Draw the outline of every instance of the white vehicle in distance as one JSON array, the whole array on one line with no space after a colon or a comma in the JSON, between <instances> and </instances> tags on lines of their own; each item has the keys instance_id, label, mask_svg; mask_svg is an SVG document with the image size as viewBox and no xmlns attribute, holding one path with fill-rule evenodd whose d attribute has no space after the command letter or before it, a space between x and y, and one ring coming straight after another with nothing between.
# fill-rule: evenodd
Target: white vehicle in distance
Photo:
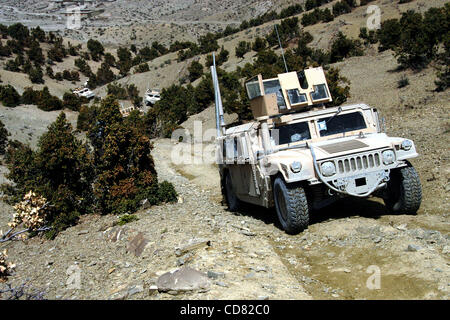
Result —
<instances>
[{"instance_id":1,"label":"white vehicle in distance","mask_svg":"<svg viewBox=\"0 0 450 320\"><path fill-rule=\"evenodd\" d=\"M95 93L89 89L87 88L83 88L79 89L76 89L72 92L79 97L83 97L88 99L89 100L95 97Z\"/></svg>"},{"instance_id":2,"label":"white vehicle in distance","mask_svg":"<svg viewBox=\"0 0 450 320\"><path fill-rule=\"evenodd\" d=\"M153 105L158 101L161 99L160 96L160 91L157 89L147 89L144 100L145 100L145 105Z\"/></svg>"}]
</instances>

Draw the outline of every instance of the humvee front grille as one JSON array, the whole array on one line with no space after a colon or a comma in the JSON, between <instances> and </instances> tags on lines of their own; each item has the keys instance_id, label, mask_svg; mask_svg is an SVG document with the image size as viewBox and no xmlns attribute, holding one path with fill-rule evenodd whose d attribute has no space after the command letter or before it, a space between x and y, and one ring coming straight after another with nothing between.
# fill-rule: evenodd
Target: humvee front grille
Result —
<instances>
[{"instance_id":1,"label":"humvee front grille","mask_svg":"<svg viewBox=\"0 0 450 320\"><path fill-rule=\"evenodd\" d=\"M337 172L341 174L346 173L350 173L357 172L363 170L376 168L381 166L381 157L379 153L372 153L374 154L362 155L354 156L343 159L337 160L336 166Z\"/></svg>"},{"instance_id":2,"label":"humvee front grille","mask_svg":"<svg viewBox=\"0 0 450 320\"><path fill-rule=\"evenodd\" d=\"M386 168L382 162L382 158L381 153L384 150L378 150L376 151L372 151L356 154L350 156L346 156L333 159L325 160L321 161L320 165L324 162L330 161L334 162L336 168L336 172L338 176L349 175L357 174L369 170L373 170Z\"/></svg>"}]
</instances>

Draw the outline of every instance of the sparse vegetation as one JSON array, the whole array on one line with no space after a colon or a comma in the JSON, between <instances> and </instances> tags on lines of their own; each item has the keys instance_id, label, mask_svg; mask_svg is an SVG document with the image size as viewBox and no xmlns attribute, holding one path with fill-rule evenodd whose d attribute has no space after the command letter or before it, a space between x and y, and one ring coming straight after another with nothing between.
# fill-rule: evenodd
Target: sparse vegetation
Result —
<instances>
[{"instance_id":1,"label":"sparse vegetation","mask_svg":"<svg viewBox=\"0 0 450 320\"><path fill-rule=\"evenodd\" d=\"M397 84L397 88L403 88L409 85L409 80L406 76L402 76L398 81Z\"/></svg>"},{"instance_id":2,"label":"sparse vegetation","mask_svg":"<svg viewBox=\"0 0 450 320\"><path fill-rule=\"evenodd\" d=\"M126 224L134 221L138 221L139 219L138 217L132 214L126 214L119 216L119 218L117 224L117 225L122 226Z\"/></svg>"}]
</instances>

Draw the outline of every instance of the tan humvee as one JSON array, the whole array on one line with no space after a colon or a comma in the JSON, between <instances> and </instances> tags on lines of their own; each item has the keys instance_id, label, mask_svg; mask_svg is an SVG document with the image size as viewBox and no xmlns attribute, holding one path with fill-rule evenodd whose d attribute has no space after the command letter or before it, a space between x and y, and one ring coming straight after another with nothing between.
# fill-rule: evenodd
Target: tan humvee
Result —
<instances>
[{"instance_id":1,"label":"tan humvee","mask_svg":"<svg viewBox=\"0 0 450 320\"><path fill-rule=\"evenodd\" d=\"M275 207L281 225L286 232L293 234L301 231L308 226L311 211L321 208L344 196L364 197L375 196L383 198L389 211L397 213L415 213L419 208L421 201L421 185L418 175L408 160L418 156L413 141L404 138L390 137L383 133L377 110L364 104L356 104L339 107L325 108L324 103L333 101L322 68L311 68L303 71L279 74L277 78L263 80L260 74L245 83L255 121L226 129L224 124L217 78L212 66L213 80L216 90L216 102L218 158L222 190L230 211L237 211L242 201L270 208Z\"/></svg>"}]
</instances>

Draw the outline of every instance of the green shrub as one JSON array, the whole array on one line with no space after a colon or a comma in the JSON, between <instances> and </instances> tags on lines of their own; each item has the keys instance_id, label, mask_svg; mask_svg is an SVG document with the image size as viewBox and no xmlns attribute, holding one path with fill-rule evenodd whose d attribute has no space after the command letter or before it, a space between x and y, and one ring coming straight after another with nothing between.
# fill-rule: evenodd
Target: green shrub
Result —
<instances>
[{"instance_id":1,"label":"green shrub","mask_svg":"<svg viewBox=\"0 0 450 320\"><path fill-rule=\"evenodd\" d=\"M192 82L199 78L203 75L203 65L197 61L193 61L189 67L188 66L189 76L189 80Z\"/></svg>"},{"instance_id":2,"label":"green shrub","mask_svg":"<svg viewBox=\"0 0 450 320\"><path fill-rule=\"evenodd\" d=\"M352 10L352 6L350 6L348 2L344 0L341 1L334 4L332 10L334 17L336 17L343 14L350 13Z\"/></svg>"},{"instance_id":3,"label":"green shrub","mask_svg":"<svg viewBox=\"0 0 450 320\"><path fill-rule=\"evenodd\" d=\"M98 108L94 105L90 107L85 105L82 105L79 110L79 114L77 120L77 129L80 130L85 131L89 131L92 127L94 125L97 114Z\"/></svg>"},{"instance_id":4,"label":"green shrub","mask_svg":"<svg viewBox=\"0 0 450 320\"><path fill-rule=\"evenodd\" d=\"M330 62L332 63L336 62L341 61L346 58L353 56L362 55L363 51L361 48L361 43L357 40L348 39L342 32L339 32L336 40L332 44L330 54Z\"/></svg>"},{"instance_id":5,"label":"green shrub","mask_svg":"<svg viewBox=\"0 0 450 320\"><path fill-rule=\"evenodd\" d=\"M32 68L27 72L30 80L33 83L38 84L42 84L44 83L43 74L42 70L40 66L36 66L38 67Z\"/></svg>"},{"instance_id":6,"label":"green shrub","mask_svg":"<svg viewBox=\"0 0 450 320\"><path fill-rule=\"evenodd\" d=\"M351 83L348 79L340 75L339 69L335 68L329 68L326 72L326 77L327 81L333 101L327 105L331 106L337 106L341 105L346 102L350 95L350 87L347 85Z\"/></svg>"},{"instance_id":7,"label":"green shrub","mask_svg":"<svg viewBox=\"0 0 450 320\"><path fill-rule=\"evenodd\" d=\"M28 147L18 142L11 143L6 156L9 171L8 178L15 182L14 195L21 197L29 190L33 190L47 199L51 204L52 211L47 217L48 223L52 228L46 235L50 238L54 238L59 232L76 223L80 214L90 213L90 206L93 202L91 185L94 177L87 147L73 136L71 124L66 121L65 113L61 113L55 122L48 127L48 131L39 139L38 148L35 152Z\"/></svg>"},{"instance_id":8,"label":"green shrub","mask_svg":"<svg viewBox=\"0 0 450 320\"><path fill-rule=\"evenodd\" d=\"M27 27L20 23L16 23L11 25L8 27L8 33L12 38L20 41L25 42L28 40L29 36L30 35L29 30Z\"/></svg>"},{"instance_id":9,"label":"green shrub","mask_svg":"<svg viewBox=\"0 0 450 320\"><path fill-rule=\"evenodd\" d=\"M26 87L22 96L22 103L24 104L37 105L39 101L40 96L40 92L38 91L33 90L33 88L31 87Z\"/></svg>"},{"instance_id":10,"label":"green shrub","mask_svg":"<svg viewBox=\"0 0 450 320\"><path fill-rule=\"evenodd\" d=\"M238 45L235 50L235 53L238 58L243 58L246 53L250 51L251 44L248 42L244 41L240 41L238 44Z\"/></svg>"},{"instance_id":11,"label":"green shrub","mask_svg":"<svg viewBox=\"0 0 450 320\"><path fill-rule=\"evenodd\" d=\"M41 110L48 111L60 110L63 108L63 104L61 100L57 97L50 94L48 87L44 87L40 93L39 94L39 99L37 105Z\"/></svg>"},{"instance_id":12,"label":"green shrub","mask_svg":"<svg viewBox=\"0 0 450 320\"><path fill-rule=\"evenodd\" d=\"M30 45L29 49L27 52L27 54L30 60L35 62L35 64L40 65L44 64L45 59L41 48L39 42L35 41L32 41Z\"/></svg>"},{"instance_id":13,"label":"green shrub","mask_svg":"<svg viewBox=\"0 0 450 320\"><path fill-rule=\"evenodd\" d=\"M119 216L119 219L117 223L120 226L122 226L126 224L134 221L138 221L139 219L138 217L132 214L126 214Z\"/></svg>"},{"instance_id":14,"label":"green shrub","mask_svg":"<svg viewBox=\"0 0 450 320\"><path fill-rule=\"evenodd\" d=\"M118 214L128 212L134 212L139 206L139 202L157 192L158 186L156 173L150 152L153 147L150 140L141 129L125 124L119 110L119 106L112 96L108 96L101 104L95 125L91 129L88 135L94 148L94 161L98 175L93 189L98 202L99 210L103 213L111 213Z\"/></svg>"},{"instance_id":15,"label":"green shrub","mask_svg":"<svg viewBox=\"0 0 450 320\"><path fill-rule=\"evenodd\" d=\"M96 84L99 85L104 85L111 82L115 80L115 76L113 72L111 70L108 64L104 63L102 63L100 68L97 71L96 79Z\"/></svg>"},{"instance_id":16,"label":"green shrub","mask_svg":"<svg viewBox=\"0 0 450 320\"><path fill-rule=\"evenodd\" d=\"M163 181L163 182L159 184L157 194L159 202L166 202L164 203L176 202L178 198L178 195L173 185L173 184L170 183L166 181Z\"/></svg>"},{"instance_id":17,"label":"green shrub","mask_svg":"<svg viewBox=\"0 0 450 320\"><path fill-rule=\"evenodd\" d=\"M211 33L207 33L206 35L202 36L198 39L199 43L199 48L201 53L205 54L210 52L215 51L220 48L219 47L216 37Z\"/></svg>"},{"instance_id":18,"label":"green shrub","mask_svg":"<svg viewBox=\"0 0 450 320\"><path fill-rule=\"evenodd\" d=\"M74 61L75 66L78 67L81 73L86 76L89 77L93 74L91 69L89 65L87 64L86 60L82 58L79 58Z\"/></svg>"},{"instance_id":19,"label":"green shrub","mask_svg":"<svg viewBox=\"0 0 450 320\"><path fill-rule=\"evenodd\" d=\"M398 80L397 84L397 88L403 88L409 85L409 80L406 76L402 76L401 79Z\"/></svg>"},{"instance_id":20,"label":"green shrub","mask_svg":"<svg viewBox=\"0 0 450 320\"><path fill-rule=\"evenodd\" d=\"M116 82L112 82L114 83L109 83L107 86L107 94L110 95L114 95L117 99L122 100L124 100L128 98L127 92L126 88L122 87L122 85Z\"/></svg>"},{"instance_id":21,"label":"green shrub","mask_svg":"<svg viewBox=\"0 0 450 320\"><path fill-rule=\"evenodd\" d=\"M5 127L2 121L0 119L0 155L4 155L6 150L6 147L8 143L8 137L10 134Z\"/></svg>"},{"instance_id":22,"label":"green shrub","mask_svg":"<svg viewBox=\"0 0 450 320\"><path fill-rule=\"evenodd\" d=\"M87 47L90 52L91 56L94 61L98 61L100 57L104 54L104 48L102 44L98 41L93 39L90 39L87 43Z\"/></svg>"},{"instance_id":23,"label":"green shrub","mask_svg":"<svg viewBox=\"0 0 450 320\"><path fill-rule=\"evenodd\" d=\"M6 85L4 86L0 86L0 102L1 102L7 107L15 107L20 104L21 100L21 98L19 94L12 85Z\"/></svg>"},{"instance_id":24,"label":"green shrub","mask_svg":"<svg viewBox=\"0 0 450 320\"><path fill-rule=\"evenodd\" d=\"M365 27L361 27L360 30L359 38L363 39L366 45L369 44L374 44L378 42L377 35L377 33L373 30L369 30Z\"/></svg>"},{"instance_id":25,"label":"green shrub","mask_svg":"<svg viewBox=\"0 0 450 320\"><path fill-rule=\"evenodd\" d=\"M88 102L86 98L82 97L78 97L78 96L70 92L66 92L63 96L63 107L69 109L73 111L79 111L80 108L83 103L87 103Z\"/></svg>"},{"instance_id":26,"label":"green shrub","mask_svg":"<svg viewBox=\"0 0 450 320\"><path fill-rule=\"evenodd\" d=\"M258 52L265 49L267 45L267 44L266 40L258 36L255 40L252 45L252 50Z\"/></svg>"},{"instance_id":27,"label":"green shrub","mask_svg":"<svg viewBox=\"0 0 450 320\"><path fill-rule=\"evenodd\" d=\"M150 69L148 63L143 63L139 65L135 68L135 73L142 73L150 71Z\"/></svg>"}]
</instances>

